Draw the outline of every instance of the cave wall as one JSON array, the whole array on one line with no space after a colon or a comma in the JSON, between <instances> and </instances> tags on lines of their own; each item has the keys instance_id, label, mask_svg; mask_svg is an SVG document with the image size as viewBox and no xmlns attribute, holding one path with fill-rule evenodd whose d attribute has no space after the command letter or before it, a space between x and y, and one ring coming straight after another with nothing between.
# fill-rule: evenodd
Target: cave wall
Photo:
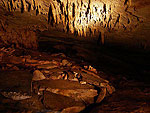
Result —
<instances>
[{"instance_id":1,"label":"cave wall","mask_svg":"<svg viewBox=\"0 0 150 113\"><path fill-rule=\"evenodd\" d=\"M31 16L35 16L36 19L42 22L45 26L38 25L39 23L38 21L35 25L40 26L39 29L47 28L50 26L62 30L62 31L72 33L76 35L87 37L96 37L98 36L100 32L105 35L105 42L120 44L126 45L139 46L145 48L149 48L150 42L149 36L150 26L150 17L147 15L150 15L149 11L150 7L150 1L148 0L93 0L0 0L0 3L3 8L9 12L16 13L14 12L19 12L23 14L26 13ZM32 21L31 24L28 26L33 26Z\"/></svg>"}]
</instances>

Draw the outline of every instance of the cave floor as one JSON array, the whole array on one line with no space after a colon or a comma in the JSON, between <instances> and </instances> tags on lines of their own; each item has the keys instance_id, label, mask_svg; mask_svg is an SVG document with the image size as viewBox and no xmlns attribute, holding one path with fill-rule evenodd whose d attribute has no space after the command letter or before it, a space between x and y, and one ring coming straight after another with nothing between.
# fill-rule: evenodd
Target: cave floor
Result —
<instances>
[{"instance_id":1,"label":"cave floor","mask_svg":"<svg viewBox=\"0 0 150 113\"><path fill-rule=\"evenodd\" d=\"M39 46L38 51L26 50L19 49L13 53L17 56L24 55L32 57L37 59L44 60L51 59L47 56L50 54L62 53L68 57L69 59L73 59L76 63L84 65L92 65L99 72L101 77L107 80L115 87L116 91L111 95L107 97L99 104L91 104L80 113L129 113L127 112L134 113L150 113L150 85L149 81L150 71L149 69L150 65L150 55L148 51L138 51L115 47L103 45L96 45L96 41L88 39L85 41L82 39L79 40L77 36L76 39L68 38L68 36L61 35L62 37L56 35L52 35L47 33L42 33L39 36ZM27 107L32 111L30 107L38 106L41 110L44 107L37 101L36 101L38 97L35 96L32 100L22 102L22 104L10 100L5 98L0 94L0 112L30 112L23 109ZM24 71L28 71L24 74L28 76L30 70L22 66L20 67L13 67L13 69ZM1 64L1 71L7 72L9 70L5 69ZM25 87L24 90L28 90L29 87ZM26 103L32 103L32 105L24 104ZM30 77L26 77L30 82ZM43 57L37 57L41 55ZM18 60L14 62L19 62ZM34 105L32 102L35 102ZM17 77L16 80L17 82ZM11 82L13 81L8 81ZM42 111L45 112L47 111Z\"/></svg>"},{"instance_id":2,"label":"cave floor","mask_svg":"<svg viewBox=\"0 0 150 113\"><path fill-rule=\"evenodd\" d=\"M76 39L70 38L68 39L69 36L64 36L64 34L60 35L63 37L58 36L57 34L53 35L45 33L41 35L39 43L40 47L45 51L50 51L52 52L56 51L65 53L65 54L74 59L79 59L89 63L96 68L99 72L104 73L100 75L103 78L110 81L116 89L116 90L113 94L106 98L100 103L102 104L95 104L91 105L84 110L83 112L90 113L125 113L129 112L136 113L149 113L150 111L150 81L149 83L150 77L150 59L149 61L150 56L150 52L142 49L131 49L118 46L112 46L108 44L107 45L97 45L97 40L81 38L80 40L80 37L76 37Z\"/></svg>"}]
</instances>

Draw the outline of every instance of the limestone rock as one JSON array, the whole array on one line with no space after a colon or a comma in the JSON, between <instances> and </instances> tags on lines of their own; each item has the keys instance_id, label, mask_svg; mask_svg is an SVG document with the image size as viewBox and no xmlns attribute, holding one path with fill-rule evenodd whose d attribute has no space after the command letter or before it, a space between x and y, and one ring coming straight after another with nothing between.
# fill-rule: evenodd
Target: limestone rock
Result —
<instances>
[{"instance_id":1,"label":"limestone rock","mask_svg":"<svg viewBox=\"0 0 150 113\"><path fill-rule=\"evenodd\" d=\"M30 94L31 92L30 93L31 89L31 85L32 75L30 72L26 71L1 71L0 74L0 91L13 92L20 92L24 94L25 93Z\"/></svg>"},{"instance_id":2,"label":"limestone rock","mask_svg":"<svg viewBox=\"0 0 150 113\"><path fill-rule=\"evenodd\" d=\"M85 105L81 102L76 101L68 97L52 93L48 92L45 92L44 94L44 98L43 102L45 107L48 109L49 108L55 110L61 110L69 107L78 106L83 106Z\"/></svg>"},{"instance_id":3,"label":"limestone rock","mask_svg":"<svg viewBox=\"0 0 150 113\"><path fill-rule=\"evenodd\" d=\"M149 44L149 40L146 35L149 29L142 29L145 28L149 28L150 24L148 14L149 16L149 1L147 0L141 1L137 0L131 1L133 0L125 0L121 1L117 0L109 1L111 0L90 0L88 1L82 0L77 1L73 0L69 0L68 2L65 0L50 1L46 0L33 0L35 1L29 0L0 0L1 6L6 10L12 13L19 11L23 14L28 11L30 13L28 17L32 16L31 22L30 20L27 19L27 23L34 23L29 25L32 29L32 26L37 27L36 29L42 27L38 24L41 22L44 26L48 26L47 23L49 23L53 28L56 24L60 24L56 26L64 26L60 29L62 30L76 34L82 36L90 36L94 35L98 36L100 32L102 34L106 31L106 34L110 35L110 37L115 36L116 38L109 39L109 40L118 42L118 38L122 37L121 43L126 43L129 41L134 45L139 43L131 39L131 37L136 37L142 41L141 43L146 49ZM4 14L0 12L3 20L3 16L8 18L1 21L1 29L7 33L1 32L2 39L5 44L9 44L10 41L15 42L16 45L19 46L22 44L26 47L37 47L37 37L33 31L19 30L16 31L12 29L9 33L4 26L4 20L9 20L9 15L8 17L4 16ZM43 19L37 22L39 14ZM29 34L32 34L32 38L29 38ZM24 20L24 16L20 20L18 21ZM11 38L12 34L16 37ZM34 22L32 21L36 21L36 26ZM21 25L24 23L20 21ZM32 20L35 16L36 19ZM14 25L18 22L14 22ZM113 33L110 31L116 31ZM146 34L143 36L143 32ZM146 23L148 25L143 25ZM103 44L103 38L102 39ZM43 27L46 28L48 27Z\"/></svg>"},{"instance_id":4,"label":"limestone rock","mask_svg":"<svg viewBox=\"0 0 150 113\"><path fill-rule=\"evenodd\" d=\"M41 86L46 88L59 89L94 89L94 86L88 84L82 85L78 82L71 81L65 80L60 80L62 79L58 80L53 80L51 79L47 80L36 81L32 84L36 86L35 88L39 89L38 88L38 86Z\"/></svg>"},{"instance_id":5,"label":"limestone rock","mask_svg":"<svg viewBox=\"0 0 150 113\"><path fill-rule=\"evenodd\" d=\"M63 60L62 61L62 65L65 66L71 66L72 64L72 63L65 59Z\"/></svg>"},{"instance_id":6,"label":"limestone rock","mask_svg":"<svg viewBox=\"0 0 150 113\"><path fill-rule=\"evenodd\" d=\"M50 64L46 64L37 66L38 69L52 69L58 67L58 66L52 63Z\"/></svg>"},{"instance_id":7,"label":"limestone rock","mask_svg":"<svg viewBox=\"0 0 150 113\"><path fill-rule=\"evenodd\" d=\"M101 88L101 90L97 98L96 103L100 103L105 97L107 92L106 88Z\"/></svg>"},{"instance_id":8,"label":"limestone rock","mask_svg":"<svg viewBox=\"0 0 150 113\"><path fill-rule=\"evenodd\" d=\"M3 57L2 61L3 59L3 63L4 62L15 64L22 64L23 62L23 58L14 56L10 56L8 57L3 58L5 57Z\"/></svg>"},{"instance_id":9,"label":"limestone rock","mask_svg":"<svg viewBox=\"0 0 150 113\"><path fill-rule=\"evenodd\" d=\"M14 100L22 100L31 98L32 97L26 94L22 94L18 92L2 92L1 94L6 97L9 98L13 99Z\"/></svg>"},{"instance_id":10,"label":"limestone rock","mask_svg":"<svg viewBox=\"0 0 150 113\"><path fill-rule=\"evenodd\" d=\"M39 71L39 70L35 70L33 73L33 76L32 81L37 81L46 79L47 78L43 75L44 74Z\"/></svg>"},{"instance_id":11,"label":"limestone rock","mask_svg":"<svg viewBox=\"0 0 150 113\"><path fill-rule=\"evenodd\" d=\"M83 101L87 104L91 104L94 103L94 97L96 97L98 95L97 90L93 89L57 89L47 88L46 91L49 91L53 93L63 95L71 98L77 101Z\"/></svg>"}]
</instances>

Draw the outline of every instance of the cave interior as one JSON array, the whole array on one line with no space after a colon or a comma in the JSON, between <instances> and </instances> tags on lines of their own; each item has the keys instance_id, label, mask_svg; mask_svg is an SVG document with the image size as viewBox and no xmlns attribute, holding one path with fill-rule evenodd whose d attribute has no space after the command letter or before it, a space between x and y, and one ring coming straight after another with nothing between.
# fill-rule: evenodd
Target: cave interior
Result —
<instances>
[{"instance_id":1,"label":"cave interior","mask_svg":"<svg viewBox=\"0 0 150 113\"><path fill-rule=\"evenodd\" d=\"M150 113L150 30L150 0L0 0L0 112L3 113L82 113Z\"/></svg>"}]
</instances>

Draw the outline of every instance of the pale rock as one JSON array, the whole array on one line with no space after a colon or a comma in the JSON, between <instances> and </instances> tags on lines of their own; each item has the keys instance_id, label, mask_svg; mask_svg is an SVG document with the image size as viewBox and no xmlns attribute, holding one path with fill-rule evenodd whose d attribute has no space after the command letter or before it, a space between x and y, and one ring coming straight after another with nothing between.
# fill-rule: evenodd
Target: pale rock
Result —
<instances>
[{"instance_id":1,"label":"pale rock","mask_svg":"<svg viewBox=\"0 0 150 113\"><path fill-rule=\"evenodd\" d=\"M44 74L39 71L39 70L35 70L33 73L33 76L32 81L37 81L46 79L47 78L43 75Z\"/></svg>"},{"instance_id":2,"label":"pale rock","mask_svg":"<svg viewBox=\"0 0 150 113\"><path fill-rule=\"evenodd\" d=\"M10 98L14 100L22 100L27 99L32 97L26 94L22 94L18 92L2 92L1 94L6 97L9 98Z\"/></svg>"},{"instance_id":3,"label":"pale rock","mask_svg":"<svg viewBox=\"0 0 150 113\"><path fill-rule=\"evenodd\" d=\"M79 80L76 78L72 78L74 79L70 79L70 81L74 81L78 82Z\"/></svg>"},{"instance_id":4,"label":"pale rock","mask_svg":"<svg viewBox=\"0 0 150 113\"><path fill-rule=\"evenodd\" d=\"M80 84L84 85L82 84L88 84L84 81L80 81Z\"/></svg>"}]
</instances>

